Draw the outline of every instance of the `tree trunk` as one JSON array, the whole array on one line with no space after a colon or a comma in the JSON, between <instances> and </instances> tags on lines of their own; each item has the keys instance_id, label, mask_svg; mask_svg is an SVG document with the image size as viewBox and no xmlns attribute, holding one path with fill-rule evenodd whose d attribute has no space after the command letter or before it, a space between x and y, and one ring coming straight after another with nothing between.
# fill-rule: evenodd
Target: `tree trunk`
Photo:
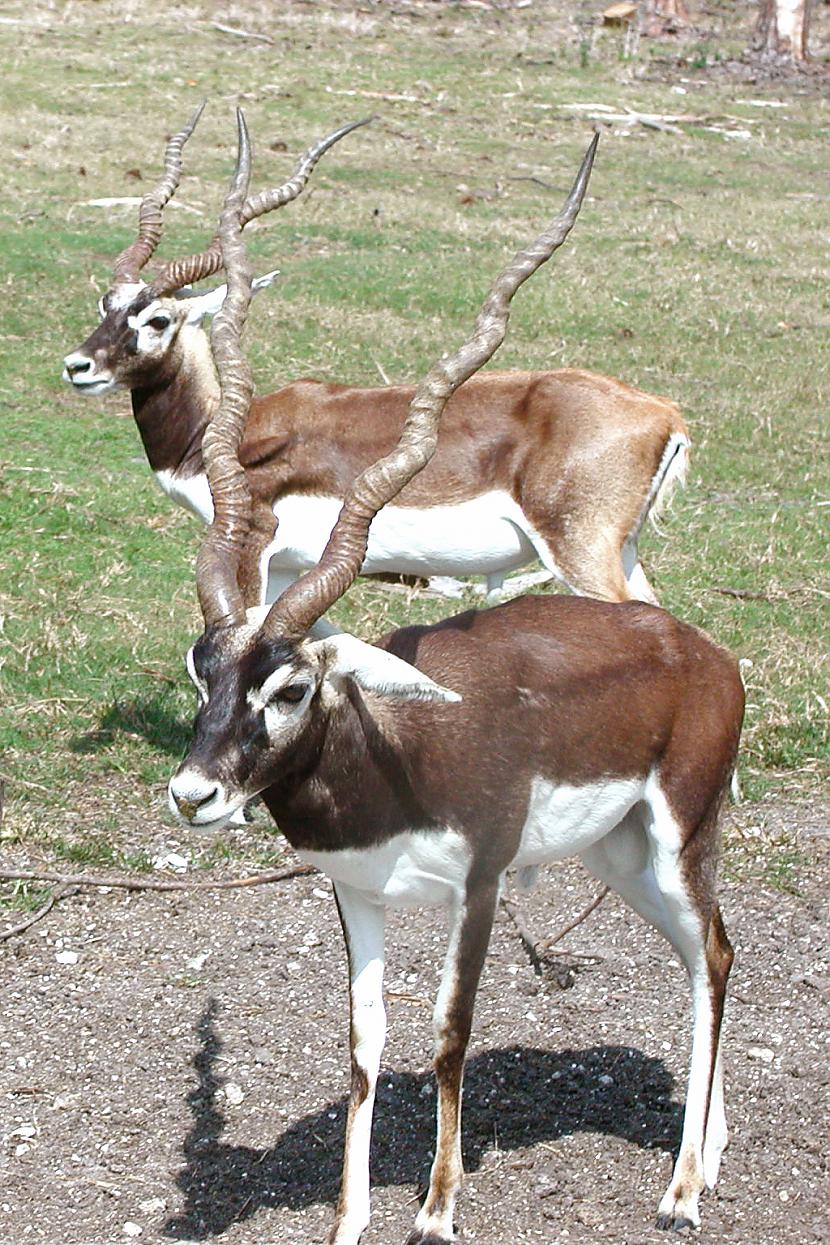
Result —
<instances>
[{"instance_id":1,"label":"tree trunk","mask_svg":"<svg viewBox=\"0 0 830 1245\"><path fill-rule=\"evenodd\" d=\"M679 29L689 24L689 19L685 0L644 0L641 11L641 33L648 37L660 37L664 35L677 33Z\"/></svg>"},{"instance_id":2,"label":"tree trunk","mask_svg":"<svg viewBox=\"0 0 830 1245\"><path fill-rule=\"evenodd\" d=\"M753 51L766 60L787 60L804 63L808 58L807 44L810 6L810 0L759 0L759 8L753 43Z\"/></svg>"}]
</instances>

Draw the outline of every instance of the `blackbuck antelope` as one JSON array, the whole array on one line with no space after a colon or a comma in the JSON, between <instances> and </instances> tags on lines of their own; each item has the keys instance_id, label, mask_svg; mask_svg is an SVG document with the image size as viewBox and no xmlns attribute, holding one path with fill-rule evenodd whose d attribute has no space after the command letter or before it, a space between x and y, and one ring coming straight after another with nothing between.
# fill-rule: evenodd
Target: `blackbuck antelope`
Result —
<instances>
[{"instance_id":1,"label":"blackbuck antelope","mask_svg":"<svg viewBox=\"0 0 830 1245\"><path fill-rule=\"evenodd\" d=\"M686 467L690 439L677 405L600 374L570 369L544 372L492 372L471 378L449 402L435 459L379 515L371 530L363 571L443 577L446 591L459 590L451 576L486 575L488 590L499 590L507 573L539 557L546 571L509 581L513 593L553 575L577 593L614 601L656 598L639 561L638 539L646 517L655 516ZM147 286L138 277L161 237L161 210L177 186L183 146L199 115L168 143L163 183L144 199L138 241L117 257L113 286L100 302L101 323L83 345L65 359L64 377L81 393L95 396L120 385L131 390L133 411L151 468L164 491L209 523L213 512L202 450L203 433L219 404L219 386L201 320L221 307L225 287L194 297L182 288L218 271L222 260L216 239L204 253L168 263ZM263 527L279 526L262 551L256 599L270 602L302 572L317 564L347 490L358 473L395 445L415 387L364 388L303 379L252 401L239 455ZM326 137L302 157L291 182L246 201L242 225L298 196L321 154L353 128L351 124Z\"/></svg>"},{"instance_id":2,"label":"blackbuck antelope","mask_svg":"<svg viewBox=\"0 0 830 1245\"><path fill-rule=\"evenodd\" d=\"M241 121L240 158L220 229L230 292L212 333L224 397L203 445L217 513L200 550L196 574L206 629L186 659L199 699L193 743L169 786L171 807L188 826L211 832L258 792L296 852L332 878L346 942L351 982L351 1080L342 1186L330 1243L355 1245L369 1219L369 1145L376 1082L385 1033L383 983L385 909L407 905L446 905L451 915L449 946L434 1015L438 1093L437 1141L429 1188L408 1245L444 1245L453 1238L453 1211L461 1183L460 1112L462 1073L476 993L504 871L576 855L670 941L689 971L694 1012L690 1077L680 1153L658 1214L662 1226L697 1225L699 1192L715 1183L726 1132L719 1046L726 980L733 957L715 895L719 807L734 764L742 717L743 691L735 661L700 632L647 603L612 604L574 597L523 597L481 612L469 611L432 626L405 626L372 645L345 634L312 640L308 632L358 576L374 516L426 465L435 449L439 418L452 392L491 356L504 337L512 294L563 242L584 196L596 142L591 145L561 216L505 268L490 290L469 341L434 366L415 393L399 444L354 480L320 562L269 607L246 611L238 567L248 554L246 478L235 455L245 424L251 381L238 343L250 293L250 276L236 223L251 160Z\"/></svg>"}]
</instances>

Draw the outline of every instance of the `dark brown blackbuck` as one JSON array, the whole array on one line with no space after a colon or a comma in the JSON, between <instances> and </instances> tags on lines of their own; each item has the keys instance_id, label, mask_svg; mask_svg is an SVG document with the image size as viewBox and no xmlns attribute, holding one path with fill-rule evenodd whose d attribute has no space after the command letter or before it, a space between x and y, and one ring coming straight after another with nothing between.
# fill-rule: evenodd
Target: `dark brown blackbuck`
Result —
<instances>
[{"instance_id":1,"label":"dark brown blackbuck","mask_svg":"<svg viewBox=\"0 0 830 1245\"><path fill-rule=\"evenodd\" d=\"M567 369L537 372L490 372L472 377L449 401L438 449L430 464L379 514L371 530L362 571L433 576L445 592L458 594L458 576L485 575L489 592L498 592L507 574L539 558L545 571L511 578L504 591L515 593L553 576L579 594L615 601L656 598L640 563L638 540L647 517L656 517L686 468L690 443L686 425L676 405L601 374ZM83 345L65 358L64 376L80 394L99 395L117 386L127 388L149 463L163 491L208 523L214 510L202 453L203 432L219 405L219 385L201 320L221 307L225 286L196 296L186 287L220 270L221 258L216 239L204 253L168 263L147 285L139 277L161 237L162 209L179 182L183 146L199 115L168 143L163 182L146 196L140 212L139 240L117 257L113 285L100 302L101 323ZM257 587L260 602L273 601L298 575L316 565L353 478L395 445L415 391L413 386L357 387L304 379L252 400L239 454L255 504L275 533L262 550ZM249 198L243 210L243 224L297 198L321 154L363 121L333 132L302 156L293 178L281 188ZM277 274L269 273L257 283L265 286Z\"/></svg>"},{"instance_id":2,"label":"dark brown blackbuck","mask_svg":"<svg viewBox=\"0 0 830 1245\"><path fill-rule=\"evenodd\" d=\"M743 691L735 660L695 628L644 602L615 604L568 596L525 597L428 626L406 626L371 644L346 634L312 640L310 630L353 583L364 559L370 522L432 458L442 411L452 392L493 354L505 336L510 300L521 283L551 256L572 226L585 191L596 144L594 139L560 217L510 262L492 286L468 342L436 364L416 391L398 446L354 480L320 562L268 608L245 609L244 566L257 556L243 471L236 456L252 387L238 339L250 295L250 276L237 222L251 160L242 121L239 164L220 228L230 291L212 335L224 397L203 444L216 513L199 553L196 578L206 629L186 660L200 699L191 748L169 785L171 808L188 827L216 831L250 798L259 794L297 854L332 878L346 944L350 975L351 1073L342 1186L330 1243L355 1245L369 1220L369 1151L375 1089L385 1032L383 984L385 910L405 905L444 905L452 927L434 1017L438 1095L437 1141L429 1186L408 1245L444 1245L453 1239L454 1208L462 1180L460 1133L462 1074L476 994L504 872L576 856L666 937L689 971L693 1008L691 1065L680 1151L658 1214L663 1227L697 1226L699 1193L715 1182L727 1136L719 1049L725 991L732 955L716 898L719 808L734 765L743 712Z\"/></svg>"}]
</instances>

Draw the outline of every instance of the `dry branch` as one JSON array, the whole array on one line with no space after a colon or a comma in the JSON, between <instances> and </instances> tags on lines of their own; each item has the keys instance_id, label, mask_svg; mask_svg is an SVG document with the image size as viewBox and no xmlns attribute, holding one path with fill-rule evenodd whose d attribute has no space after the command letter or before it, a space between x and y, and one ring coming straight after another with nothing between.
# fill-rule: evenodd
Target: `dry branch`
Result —
<instances>
[{"instance_id":1,"label":"dry branch","mask_svg":"<svg viewBox=\"0 0 830 1245\"><path fill-rule=\"evenodd\" d=\"M609 887L605 885L589 904L570 922L555 934L543 939L537 939L527 927L517 907L503 897L501 903L517 931L533 968L537 973L541 973L541 963L542 955L580 925L599 905L609 892Z\"/></svg>"},{"instance_id":2,"label":"dry branch","mask_svg":"<svg viewBox=\"0 0 830 1245\"><path fill-rule=\"evenodd\" d=\"M538 950L544 951L549 949L564 938L567 934L571 932L587 918L599 905L609 892L610 887L604 886L591 902L577 917L555 934L541 941L538 945Z\"/></svg>"},{"instance_id":3,"label":"dry branch","mask_svg":"<svg viewBox=\"0 0 830 1245\"><path fill-rule=\"evenodd\" d=\"M210 25L221 32L239 38L253 40L260 40L271 45L275 43L274 39L268 35L239 28L231 27L218 21L212 21Z\"/></svg>"},{"instance_id":4,"label":"dry branch","mask_svg":"<svg viewBox=\"0 0 830 1245\"><path fill-rule=\"evenodd\" d=\"M161 892L182 891L204 891L234 889L277 882L317 873L316 869L310 865L299 864L278 870L269 871L241 878L210 882L200 882L180 880L162 880L120 876L110 877L84 874L66 875L47 871L41 872L18 870L0 870L0 880L36 881L67 886L91 886L140 891L145 890Z\"/></svg>"},{"instance_id":5,"label":"dry branch","mask_svg":"<svg viewBox=\"0 0 830 1245\"><path fill-rule=\"evenodd\" d=\"M23 933L49 913L58 901L70 894L75 893L75 888L67 884L51 894L44 905L15 926L10 927L0 933L0 942L6 941L19 934Z\"/></svg>"}]
</instances>

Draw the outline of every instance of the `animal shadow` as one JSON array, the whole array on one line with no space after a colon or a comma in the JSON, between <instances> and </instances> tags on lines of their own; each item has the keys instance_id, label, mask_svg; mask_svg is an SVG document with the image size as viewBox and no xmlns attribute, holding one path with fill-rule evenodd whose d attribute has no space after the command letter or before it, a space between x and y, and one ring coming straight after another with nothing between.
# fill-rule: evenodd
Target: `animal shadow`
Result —
<instances>
[{"instance_id":1,"label":"animal shadow","mask_svg":"<svg viewBox=\"0 0 830 1245\"><path fill-rule=\"evenodd\" d=\"M512 1150L582 1131L613 1135L646 1147L674 1151L679 1143L682 1108L670 1100L674 1081L662 1061L629 1047L595 1046L580 1050L551 1051L514 1045L477 1055L466 1066L464 1108L464 1169L476 1171L488 1149ZM267 1150L222 1143L225 1120L216 1098L223 1081L217 1070L222 1044L216 1028L218 1004L211 999L197 1026L199 1045L193 1063L199 1081L187 1099L194 1120L183 1144L185 1164L176 1179L185 1199L183 1210L163 1226L167 1237L202 1241L255 1214L259 1208L281 1206L295 1210L336 1201L339 1187L346 1108L345 1097L297 1120ZM424 1090L431 1077L383 1071L379 1082L372 1152L372 1185L427 1184L430 1151L434 1143L434 1093Z\"/></svg>"},{"instance_id":2,"label":"animal shadow","mask_svg":"<svg viewBox=\"0 0 830 1245\"><path fill-rule=\"evenodd\" d=\"M115 742L121 734L139 735L155 748L176 759L183 757L191 738L191 725L171 710L162 694L113 701L102 713L98 725L93 729L75 738L70 745L73 752L86 754L102 751Z\"/></svg>"}]
</instances>

